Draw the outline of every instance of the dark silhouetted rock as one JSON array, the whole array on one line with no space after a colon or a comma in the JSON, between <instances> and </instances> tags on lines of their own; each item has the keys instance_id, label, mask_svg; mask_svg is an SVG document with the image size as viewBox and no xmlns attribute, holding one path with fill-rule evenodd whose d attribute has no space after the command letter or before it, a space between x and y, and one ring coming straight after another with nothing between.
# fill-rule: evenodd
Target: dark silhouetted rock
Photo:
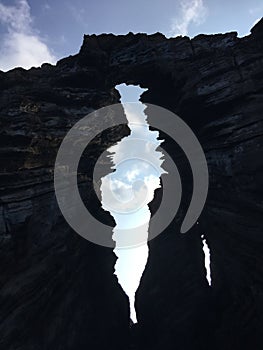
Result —
<instances>
[{"instance_id":1,"label":"dark silhouetted rock","mask_svg":"<svg viewBox=\"0 0 263 350\"><path fill-rule=\"evenodd\" d=\"M249 36L238 38L236 33L209 35L199 35L191 40L186 37L168 39L161 34L85 35L79 54L62 59L54 66L47 64L28 70L17 68L6 73L0 72L1 165L0 240L0 349L18 350L128 349L175 350L261 350L263 326L263 292L262 179L263 125L262 121L263 99L263 25L262 20L253 27ZM130 326L128 300L113 275L115 258L111 249L93 245L72 232L58 209L53 189L53 169L57 150L64 136L77 120L98 108L118 102L120 97L114 86L122 82L148 88L140 100L168 108L184 119L195 132L205 151L209 168L210 184L207 202L198 224L187 234L181 236L179 229L191 196L191 176L186 159L175 144L161 133L161 138L165 138L164 147L178 165L183 181L184 197L178 214L169 227L157 238L150 242L150 255L137 295L138 325L132 325L131 339L129 333ZM83 167L91 171L99 154L127 134L127 128L120 127L110 131L110 136L98 135L87 152ZM101 209L91 188L91 177L80 174L80 187L88 206L104 220L114 225L111 217ZM206 237L211 253L212 286L207 284L201 235ZM161 190L150 207L155 211L161 199Z\"/></svg>"}]
</instances>

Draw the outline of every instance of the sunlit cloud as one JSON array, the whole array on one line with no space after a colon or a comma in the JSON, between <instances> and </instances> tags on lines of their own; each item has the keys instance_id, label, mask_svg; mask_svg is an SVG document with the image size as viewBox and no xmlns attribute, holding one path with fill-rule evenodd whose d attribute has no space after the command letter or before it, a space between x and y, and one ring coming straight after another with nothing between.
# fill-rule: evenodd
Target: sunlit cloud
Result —
<instances>
[{"instance_id":1,"label":"sunlit cloud","mask_svg":"<svg viewBox=\"0 0 263 350\"><path fill-rule=\"evenodd\" d=\"M188 35L189 25L192 24L198 25L203 24L207 16L208 11L203 2L203 0L180 0L180 10L178 16L172 20L171 30L168 35L174 37L180 35Z\"/></svg>"},{"instance_id":2,"label":"sunlit cloud","mask_svg":"<svg viewBox=\"0 0 263 350\"><path fill-rule=\"evenodd\" d=\"M52 53L46 44L33 27L33 20L31 16L29 3L25 0L18 0L14 6L10 6L0 3L0 23L5 26L6 32L2 38L2 44L0 50L0 69L4 71L17 67L22 67L27 69L33 66L40 66L43 62L56 63L56 58Z\"/></svg>"}]
</instances>

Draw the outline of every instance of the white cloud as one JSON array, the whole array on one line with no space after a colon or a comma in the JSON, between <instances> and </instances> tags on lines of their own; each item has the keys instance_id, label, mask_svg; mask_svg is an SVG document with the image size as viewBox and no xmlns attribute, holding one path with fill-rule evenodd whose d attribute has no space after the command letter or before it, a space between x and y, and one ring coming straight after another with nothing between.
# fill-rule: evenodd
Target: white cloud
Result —
<instances>
[{"instance_id":1,"label":"white cloud","mask_svg":"<svg viewBox=\"0 0 263 350\"><path fill-rule=\"evenodd\" d=\"M173 20L171 28L169 35L174 37L180 35L187 35L189 26L192 23L196 25L202 24L205 20L207 16L208 11L203 2L203 0L180 0L180 12L178 16Z\"/></svg>"},{"instance_id":2,"label":"white cloud","mask_svg":"<svg viewBox=\"0 0 263 350\"><path fill-rule=\"evenodd\" d=\"M10 6L0 3L0 23L6 26L6 34L3 35L1 48L0 49L0 69L4 71L17 67L22 67L27 69L33 66L40 66L43 62L55 63L56 59L40 36L38 32L34 31L32 24L33 22L30 12L30 6L26 0L18 0L15 6Z\"/></svg>"},{"instance_id":3,"label":"white cloud","mask_svg":"<svg viewBox=\"0 0 263 350\"><path fill-rule=\"evenodd\" d=\"M129 168L126 173L126 176L129 183L135 180L136 176L137 178L139 174L140 176L140 170L138 167L131 170Z\"/></svg>"}]
</instances>

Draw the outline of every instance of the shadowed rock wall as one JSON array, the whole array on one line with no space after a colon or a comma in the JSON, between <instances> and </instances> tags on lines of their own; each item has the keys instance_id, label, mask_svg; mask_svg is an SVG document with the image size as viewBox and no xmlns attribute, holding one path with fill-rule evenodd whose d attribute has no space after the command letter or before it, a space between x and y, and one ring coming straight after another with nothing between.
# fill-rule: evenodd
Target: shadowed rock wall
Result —
<instances>
[{"instance_id":1,"label":"shadowed rock wall","mask_svg":"<svg viewBox=\"0 0 263 350\"><path fill-rule=\"evenodd\" d=\"M85 36L79 54L60 60L55 67L48 64L28 70L16 69L6 73L0 72L1 163L0 242L0 349L124 349L130 346L139 349L218 349L223 350L261 349L263 296L262 191L263 24L262 20L253 28L250 36L238 38L236 33L212 35L200 35L191 40L185 37L167 39L160 33L152 35L141 34ZM184 119L195 132L204 149L208 161L210 184L208 199L198 224L183 237L178 232L191 194L191 175L185 158L176 145L161 133L165 141L163 145L176 162L182 175L184 195L179 214L167 229L157 238L150 242L150 256L137 296L138 325L132 327L132 341L129 337L128 301L113 275L114 257L112 250L93 245L71 231L58 210L53 187L53 168L57 150L65 134L76 121L93 110L120 101L114 85L124 82L148 88L141 100L168 108ZM107 137L99 135L87 152L85 164L91 170L100 153L127 133L126 128L112 129ZM102 211L91 190L89 178L82 175L80 179L80 186L85 194L87 203L101 218L114 224L109 216ZM201 234L204 234L211 251L212 287L206 282ZM158 203L159 190L152 205L153 209Z\"/></svg>"}]
</instances>

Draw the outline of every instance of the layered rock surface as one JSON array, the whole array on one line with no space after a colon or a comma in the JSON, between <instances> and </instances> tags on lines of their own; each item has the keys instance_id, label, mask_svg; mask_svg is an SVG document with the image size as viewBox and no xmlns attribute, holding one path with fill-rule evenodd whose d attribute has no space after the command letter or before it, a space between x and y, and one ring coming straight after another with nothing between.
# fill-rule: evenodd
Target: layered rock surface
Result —
<instances>
[{"instance_id":1,"label":"layered rock surface","mask_svg":"<svg viewBox=\"0 0 263 350\"><path fill-rule=\"evenodd\" d=\"M1 268L0 283L0 349L104 349L113 348L122 349L126 346L129 334L129 313L128 300L113 274L116 258L111 249L97 246L83 239L72 230L62 216L58 207L54 192L53 178L55 157L59 146L66 133L75 122L97 108L117 101L117 95L103 88L72 87L72 82L67 81L71 67L62 62L57 68L45 65L40 69L33 69L28 72L18 68L1 76L1 207L0 264ZM80 189L86 202L92 204L92 209L100 218L114 226L114 222L101 208L96 196L91 191L91 171L99 154L119 138L120 130L116 129L105 138L99 136L93 140L92 146L86 151L86 160L81 163L87 174L80 176Z\"/></svg>"},{"instance_id":2,"label":"layered rock surface","mask_svg":"<svg viewBox=\"0 0 263 350\"><path fill-rule=\"evenodd\" d=\"M53 186L53 167L58 147L69 128L84 115L96 109L120 101L114 86L120 83L138 84L149 89L142 95L142 100L168 108L184 119L195 132L204 149L208 161L210 184L207 202L198 224L183 237L179 232L180 224L189 203L191 188L191 174L183 154L171 140L161 133L165 141L163 145L179 166L183 181L184 197L179 213L169 227L157 238L150 242L150 256L137 296L138 325L132 328L132 347L139 349L225 349L261 349L263 295L262 192L263 26L262 19L247 37L238 38L236 33L198 36L191 40L186 37L168 39L159 33L152 35L141 34L85 36L79 54L63 59L53 66L47 64L30 70L16 69L0 75L1 160L0 277L0 349L124 349L130 347L128 301L113 275L114 257L111 249L96 246L86 241L73 232L63 218L57 206ZM127 133L125 128L120 127L97 137L87 151L85 164L90 173L99 154ZM102 211L91 190L90 175L79 178L87 205L103 219L114 224L109 216ZM212 287L206 281L201 235L205 234L211 253ZM158 203L158 197L152 204L153 210Z\"/></svg>"}]
</instances>

